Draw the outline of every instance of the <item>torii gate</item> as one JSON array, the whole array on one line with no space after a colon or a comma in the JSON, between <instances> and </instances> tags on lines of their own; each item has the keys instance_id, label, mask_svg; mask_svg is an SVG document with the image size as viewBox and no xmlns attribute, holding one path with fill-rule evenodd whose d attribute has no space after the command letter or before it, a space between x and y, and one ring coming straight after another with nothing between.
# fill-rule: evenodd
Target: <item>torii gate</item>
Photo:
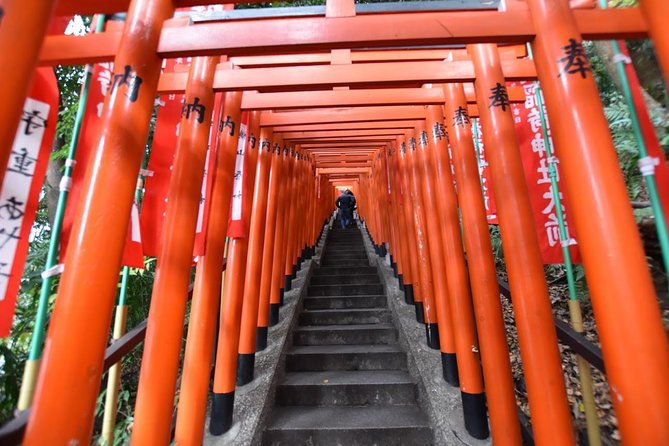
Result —
<instances>
[{"instance_id":1,"label":"torii gate","mask_svg":"<svg viewBox=\"0 0 669 446\"><path fill-rule=\"evenodd\" d=\"M489 104L489 91L507 80L538 79L542 85L579 238L621 433L627 443L663 444L669 437L666 415L669 411L669 351L645 258L591 72L573 65L582 55L581 39L652 37L666 77L669 72L669 32L662 19L669 16L669 4L661 0L642 0L639 9L570 9L567 0L506 1L505 10L374 12L358 16L353 1L329 1L324 16L259 17L247 20L195 21L173 16L175 7L219 3L202 0L119 0L103 2L74 1L10 0L0 6L0 63L2 80L4 101L0 105L0 165L4 171L34 66L114 60L115 78L103 112L105 125L85 182L85 205L78 210L24 445L89 442L120 261L137 174L156 92L185 92L188 102L197 96L210 110L214 91L227 91L225 108L235 123L243 108L254 111L253 123L263 139L279 144L275 156L257 154L268 207L291 191L313 191L315 170L371 183L363 174L379 171L378 149L395 149L393 184L427 199L416 202L416 208L366 205L366 210L402 217L404 227L383 230L377 221L372 233L392 246L417 283L429 281L422 266L439 262L416 247L414 231L405 227L412 219L433 235L438 221L423 212L441 185L422 169L436 154L439 141L429 141L415 152L398 150L435 123L446 124L465 184L473 185L471 158L465 155L471 127L453 124L452 114L458 107L480 117L486 137L497 144L491 162L523 355L535 435L539 442L574 443L559 361L542 267L534 241L527 197L519 180L519 162L510 113ZM161 270L156 280L140 381L133 442L151 444L169 442L169 431L188 276L182 264L192 251L186 230L194 225L198 167L203 163L205 129L191 121L176 159L172 189L186 197L168 206ZM119 12L129 10L124 27L84 37L44 36L51 15ZM272 271L261 271L274 290L289 273L304 244L315 242L315 225L275 234ZM517 439L508 404L512 391L503 372L485 374L494 440ZM500 327L480 327L483 368L490 370L500 358ZM234 400L234 380L226 371L217 383L214 411L227 418ZM318 167L326 153L347 152L368 154L370 166ZM222 326L247 334L241 311L242 295L227 304ZM467 44L467 49L437 50L428 58L416 51L368 52L357 49ZM163 58L194 57L188 72L159 74ZM450 335L450 354L461 351L473 333L471 324ZM245 279L232 255L224 295L236 296L235 284ZM515 59L517 48L498 51L496 44L520 44L530 42L535 60ZM237 366L228 360L238 354L235 339L218 348L226 370ZM464 208L474 223L469 234L482 230L480 208L466 198ZM277 228L290 228L299 221L293 208L275 214ZM250 230L258 237L230 249L241 254L262 242L264 223ZM470 261L489 273L489 253L473 250ZM276 166L291 185L279 188L265 174ZM202 399L202 378L193 381L193 395L181 394L190 404ZM327 209L310 203L306 222L315 222ZM284 140L296 142L301 163L280 147ZM191 430L197 430L204 408L200 407L188 414ZM234 152L232 135L223 138L219 146ZM250 256L251 269L258 272L265 260ZM480 373L471 372L472 385L480 394ZM345 90L300 92L335 87L364 88ZM232 158L221 156L221 167L234 165ZM426 83L445 84L433 89L417 88ZM204 275L200 287L213 284ZM386 88L376 93L365 92L375 87ZM357 131L389 132L363 135ZM460 316L471 323L471 312ZM230 59L219 65L221 54ZM453 206L442 213L452 216Z\"/></svg>"}]
</instances>

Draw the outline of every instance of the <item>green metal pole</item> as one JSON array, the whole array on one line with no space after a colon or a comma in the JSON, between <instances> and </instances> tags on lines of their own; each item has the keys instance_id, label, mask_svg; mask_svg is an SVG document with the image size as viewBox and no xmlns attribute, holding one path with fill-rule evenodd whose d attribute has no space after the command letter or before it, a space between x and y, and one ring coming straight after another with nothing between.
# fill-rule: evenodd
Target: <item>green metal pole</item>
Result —
<instances>
[{"instance_id":1,"label":"green metal pole","mask_svg":"<svg viewBox=\"0 0 669 446\"><path fill-rule=\"evenodd\" d=\"M581 308L577 295L572 261L569 247L573 242L569 236L562 207L558 182L557 161L553 154L550 138L547 131L547 122L545 114L542 95L539 83L535 80L534 89L540 118L542 134L548 163L549 177L551 181L551 191L554 200L559 229L561 246L565 265L569 296L569 302L570 322L575 331L580 333L584 331ZM589 446L601 446L601 435L594 396L592 376L589 363L579 355L576 355L583 403L583 410L585 414ZM531 48L528 43L528 52L530 59L532 55Z\"/></svg>"},{"instance_id":2,"label":"green metal pole","mask_svg":"<svg viewBox=\"0 0 669 446\"><path fill-rule=\"evenodd\" d=\"M635 139L639 150L640 162L646 161L645 166L640 168L648 189L649 195L662 255L665 271L669 274L669 235L667 231L666 217L662 206L654 172L654 168L652 161L649 157L645 140L642 133L637 112L632 95L629 79L625 70L625 64L628 63L620 50L620 46L616 40L612 40L611 43L613 50L617 71L620 78L623 93L628 109ZM606 9L608 7L606 0L598 0L602 9Z\"/></svg>"},{"instance_id":3,"label":"green metal pole","mask_svg":"<svg viewBox=\"0 0 669 446\"><path fill-rule=\"evenodd\" d=\"M54 269L58 264L60 238L67 201L77 147L88 97L93 69L93 65L86 65L85 72L73 132L69 147L55 215L45 268L40 294L36 318L30 348L29 355L24 371L17 410L26 410L32 402L34 388L39 369L39 365L44 341L49 299L54 275ZM99 33L104 29L105 15L99 15L95 32Z\"/></svg>"}]
</instances>

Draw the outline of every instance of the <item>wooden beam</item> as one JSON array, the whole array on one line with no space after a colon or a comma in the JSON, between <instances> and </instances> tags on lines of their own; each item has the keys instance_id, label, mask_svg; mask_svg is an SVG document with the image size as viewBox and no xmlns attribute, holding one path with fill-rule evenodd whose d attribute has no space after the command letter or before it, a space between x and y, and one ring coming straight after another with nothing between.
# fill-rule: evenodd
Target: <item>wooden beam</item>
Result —
<instances>
[{"instance_id":1,"label":"wooden beam","mask_svg":"<svg viewBox=\"0 0 669 446\"><path fill-rule=\"evenodd\" d=\"M214 81L214 90L221 91L253 90L272 91L310 90L344 86L383 86L410 85L419 86L426 83L461 82L473 82L475 77L473 65L470 61L426 61L422 62L395 62L341 65L325 65L294 67L260 68L234 70L217 70ZM509 80L536 80L536 72L533 61L528 59L503 59L502 66L505 78ZM188 76L187 72L163 73L159 82L158 91L163 94L185 92Z\"/></svg>"},{"instance_id":2,"label":"wooden beam","mask_svg":"<svg viewBox=\"0 0 669 446\"><path fill-rule=\"evenodd\" d=\"M388 105L443 105L445 101L442 88L405 88L403 89L374 89L352 90L336 90L285 92L270 93L244 92L241 107L247 110L269 110L288 109L297 107L306 108L319 108L365 106ZM508 87L509 98L511 102L525 102L523 87ZM465 84L465 91L468 102L472 103L476 102L473 84Z\"/></svg>"},{"instance_id":3,"label":"wooden beam","mask_svg":"<svg viewBox=\"0 0 669 446\"><path fill-rule=\"evenodd\" d=\"M283 133L284 140L297 140L313 138L336 138L340 137L344 138L354 136L386 136L393 137L404 134L405 129L378 129L374 130L334 130L312 131L288 132Z\"/></svg>"},{"instance_id":4,"label":"wooden beam","mask_svg":"<svg viewBox=\"0 0 669 446\"><path fill-rule=\"evenodd\" d=\"M367 167L368 168L316 168L316 175L333 174L367 174L371 173L371 168Z\"/></svg>"},{"instance_id":5,"label":"wooden beam","mask_svg":"<svg viewBox=\"0 0 669 446\"><path fill-rule=\"evenodd\" d=\"M400 134L403 134L405 129L414 129L414 123L410 121L398 120L390 120L386 121L375 121L345 122L306 124L278 124L272 128L275 133L309 131L324 131L331 130L335 131L348 130L377 130L381 129L386 130L400 131Z\"/></svg>"},{"instance_id":6,"label":"wooden beam","mask_svg":"<svg viewBox=\"0 0 669 446\"><path fill-rule=\"evenodd\" d=\"M321 17L304 17L207 23L177 28L164 28L157 51L162 58L225 54L229 56L290 53L341 48L351 49L393 46L463 44L482 42L511 43L524 43L531 40L535 34L528 11L458 11L454 12L410 12L394 14L372 14L332 19ZM70 65L113 60L121 38L121 32L107 32L83 36L50 36L45 39L40 56L40 65ZM574 10L573 14L583 38L591 40L618 38L647 38L647 24L638 8L613 8L609 9ZM82 12L91 14L96 9L116 9L122 0L109 0L114 7L92 7Z\"/></svg>"}]
</instances>

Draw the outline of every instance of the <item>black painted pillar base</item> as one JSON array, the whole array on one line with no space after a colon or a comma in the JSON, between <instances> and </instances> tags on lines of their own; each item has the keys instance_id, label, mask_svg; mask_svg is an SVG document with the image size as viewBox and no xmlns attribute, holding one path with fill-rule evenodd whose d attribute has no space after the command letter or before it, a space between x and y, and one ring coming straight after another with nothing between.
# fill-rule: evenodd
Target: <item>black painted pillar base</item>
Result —
<instances>
[{"instance_id":1,"label":"black painted pillar base","mask_svg":"<svg viewBox=\"0 0 669 446\"><path fill-rule=\"evenodd\" d=\"M466 429L473 438L480 439L485 439L489 437L489 430L487 418L486 402L485 393L472 394L464 392L461 392L463 407L464 420Z\"/></svg>"},{"instance_id":2,"label":"black painted pillar base","mask_svg":"<svg viewBox=\"0 0 669 446\"><path fill-rule=\"evenodd\" d=\"M279 322L279 314L280 304L272 303L270 303L269 320L269 326L274 326L278 324Z\"/></svg>"},{"instance_id":3,"label":"black painted pillar base","mask_svg":"<svg viewBox=\"0 0 669 446\"><path fill-rule=\"evenodd\" d=\"M257 327L256 334L256 352L262 351L267 347L268 343L268 327Z\"/></svg>"},{"instance_id":4,"label":"black painted pillar base","mask_svg":"<svg viewBox=\"0 0 669 446\"><path fill-rule=\"evenodd\" d=\"M285 276L284 291L290 291L292 288L292 276L288 275Z\"/></svg>"},{"instance_id":5,"label":"black painted pillar base","mask_svg":"<svg viewBox=\"0 0 669 446\"><path fill-rule=\"evenodd\" d=\"M385 257L387 254L387 249L385 243L382 243L380 246L380 255L381 257Z\"/></svg>"},{"instance_id":6,"label":"black painted pillar base","mask_svg":"<svg viewBox=\"0 0 669 446\"><path fill-rule=\"evenodd\" d=\"M403 276L402 274L398 274L397 276L399 287L399 288L401 291L405 291L405 285L403 280ZM406 302L406 298L405 296L405 300Z\"/></svg>"},{"instance_id":7,"label":"black painted pillar base","mask_svg":"<svg viewBox=\"0 0 669 446\"><path fill-rule=\"evenodd\" d=\"M444 380L452 386L455 387L460 387L459 378L457 366L457 359L455 353L447 353L441 352L442 368L442 372Z\"/></svg>"},{"instance_id":8,"label":"black painted pillar base","mask_svg":"<svg viewBox=\"0 0 669 446\"><path fill-rule=\"evenodd\" d=\"M415 310L416 316L416 320L420 323L425 323L424 313L423 302L414 301Z\"/></svg>"},{"instance_id":9,"label":"black painted pillar base","mask_svg":"<svg viewBox=\"0 0 669 446\"><path fill-rule=\"evenodd\" d=\"M236 382L237 386L243 386L253 381L254 375L255 353L243 354L238 354L237 369L237 373Z\"/></svg>"},{"instance_id":10,"label":"black painted pillar base","mask_svg":"<svg viewBox=\"0 0 669 446\"><path fill-rule=\"evenodd\" d=\"M414 305L415 303L413 287L413 286L414 285L405 283L404 285L405 303L409 305Z\"/></svg>"},{"instance_id":11,"label":"black painted pillar base","mask_svg":"<svg viewBox=\"0 0 669 446\"><path fill-rule=\"evenodd\" d=\"M213 396L210 422L209 429L211 434L217 436L221 435L228 431L232 425L235 391L227 393L214 393Z\"/></svg>"},{"instance_id":12,"label":"black painted pillar base","mask_svg":"<svg viewBox=\"0 0 669 446\"><path fill-rule=\"evenodd\" d=\"M285 301L285 292L283 288L280 288L279 295L280 299L279 305L282 306L284 305Z\"/></svg>"},{"instance_id":13,"label":"black painted pillar base","mask_svg":"<svg viewBox=\"0 0 669 446\"><path fill-rule=\"evenodd\" d=\"M391 256L391 267L393 271L393 274L395 278L398 278L398 272L397 265L393 260Z\"/></svg>"},{"instance_id":14,"label":"black painted pillar base","mask_svg":"<svg viewBox=\"0 0 669 446\"><path fill-rule=\"evenodd\" d=\"M427 344L431 349L438 350L440 349L440 342L438 328L438 323L429 323L425 324L426 332Z\"/></svg>"},{"instance_id":15,"label":"black painted pillar base","mask_svg":"<svg viewBox=\"0 0 669 446\"><path fill-rule=\"evenodd\" d=\"M291 280L296 278L297 274L297 272L299 268L297 264L294 264L292 267L292 269Z\"/></svg>"}]
</instances>

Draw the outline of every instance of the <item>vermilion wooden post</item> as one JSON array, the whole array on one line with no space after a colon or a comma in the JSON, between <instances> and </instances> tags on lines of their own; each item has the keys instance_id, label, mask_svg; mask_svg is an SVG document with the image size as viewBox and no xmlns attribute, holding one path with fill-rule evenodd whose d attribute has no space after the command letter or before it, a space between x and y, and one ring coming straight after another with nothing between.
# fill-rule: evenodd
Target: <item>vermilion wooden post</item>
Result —
<instances>
[{"instance_id":1,"label":"vermilion wooden post","mask_svg":"<svg viewBox=\"0 0 669 446\"><path fill-rule=\"evenodd\" d=\"M439 199L434 199L430 208L438 210L435 216L436 231L441 234L442 252L442 270L448 279L446 284L450 305L450 317L458 362L458 368L465 425L468 431L473 437L481 439L489 437L489 430L487 421L486 406L476 328L461 235L456 192L454 187L448 150L447 136L443 130L443 114L440 106L429 106L425 116L431 135L426 130L424 137L426 145L422 145L425 162L425 175L433 179L428 187ZM435 284L438 277L435 272Z\"/></svg>"},{"instance_id":2,"label":"vermilion wooden post","mask_svg":"<svg viewBox=\"0 0 669 446\"><path fill-rule=\"evenodd\" d=\"M442 234L438 213L433 211L437 209L435 200L432 174L427 167L427 136L424 122L418 121L415 128L416 141L411 144L407 153L412 162L411 171L414 193L412 197L415 211L420 213L420 218L423 222L422 229L423 242L419 242L419 257L421 245L426 252L432 274L431 278L433 287L431 301L438 319L438 324L433 324L438 333L434 338L435 346L432 348L440 348L443 354L447 349L446 345L453 345L453 330L454 326L450 306L449 297L441 238ZM440 342L443 334L444 341ZM429 208L433 212L427 212Z\"/></svg>"},{"instance_id":3,"label":"vermilion wooden post","mask_svg":"<svg viewBox=\"0 0 669 446\"><path fill-rule=\"evenodd\" d=\"M0 74L0 84L3 88L0 104L0 159L0 185L3 184L4 176L8 163L16 131L21 119L25 100L30 88L43 39L49 26L56 0L5 0L0 6L0 67L3 67ZM50 122L46 125L56 125ZM40 118L47 120L45 116Z\"/></svg>"},{"instance_id":4,"label":"vermilion wooden post","mask_svg":"<svg viewBox=\"0 0 669 446\"><path fill-rule=\"evenodd\" d=\"M293 164L287 146L280 146L275 146L277 151L281 154L281 181L276 223L274 247L272 267L272 278L270 300L270 305L269 326L276 325L279 321L279 309L283 301L284 288L282 286L284 278L285 250L284 251L286 235L285 231L287 216L289 208L290 190L291 181L293 170Z\"/></svg>"},{"instance_id":5,"label":"vermilion wooden post","mask_svg":"<svg viewBox=\"0 0 669 446\"><path fill-rule=\"evenodd\" d=\"M394 213L396 217L396 236L399 255L398 264L398 278L400 286L404 288L405 299L405 303L413 305L413 278L411 269L412 265L410 259L408 239L405 235L407 230L406 226L404 208L404 203L401 186L398 176L397 165L398 165L399 147L396 143L391 142L388 159L390 167L389 171L391 180L391 197Z\"/></svg>"},{"instance_id":6,"label":"vermilion wooden post","mask_svg":"<svg viewBox=\"0 0 669 446\"><path fill-rule=\"evenodd\" d=\"M513 299L514 312L532 416L532 425L536 441L559 444L574 444L574 439L562 372L561 361L540 251L534 225L534 218L529 199L514 127L514 121L508 100L503 99L506 89L496 45L492 44L469 45L476 74L477 101L486 146L496 148L487 152L490 167L492 185L496 202L505 257Z\"/></svg>"},{"instance_id":7,"label":"vermilion wooden post","mask_svg":"<svg viewBox=\"0 0 669 446\"><path fill-rule=\"evenodd\" d=\"M434 303L434 291L432 267L430 263L428 239L426 231L424 208L420 191L418 172L416 168L416 152L418 143L413 132L405 132L406 151L400 154L400 165L403 169L404 183L410 194L411 212L414 224L414 233L416 244L416 250L418 263L419 285L421 292L422 303L421 307L424 313L424 322L426 326L426 333L428 346L435 349L439 348L437 318L436 307Z\"/></svg>"},{"instance_id":8,"label":"vermilion wooden post","mask_svg":"<svg viewBox=\"0 0 669 446\"><path fill-rule=\"evenodd\" d=\"M173 409L174 394L177 378L187 297L192 267L192 256L210 126L214 100L213 79L218 58L204 57L192 59L174 162L171 174L166 213L161 236L161 241L144 346L135 411L135 421L131 441L137 444L169 444Z\"/></svg>"},{"instance_id":9,"label":"vermilion wooden post","mask_svg":"<svg viewBox=\"0 0 669 446\"><path fill-rule=\"evenodd\" d=\"M252 196L244 196L241 213L244 227L244 235L239 237L230 237L226 270L226 279L223 285L215 372L214 376L213 397L209 430L214 435L219 435L225 432L231 427L234 409L238 348L240 335L242 304L245 285L245 274L248 250L248 236L250 220L249 216L252 205ZM250 148L249 137L251 133L258 135L259 121L259 113L251 111L246 135L241 132L241 124L239 138L244 138L248 155L245 160L244 173L249 184L253 184L256 169L257 149Z\"/></svg>"},{"instance_id":10,"label":"vermilion wooden post","mask_svg":"<svg viewBox=\"0 0 669 446\"><path fill-rule=\"evenodd\" d=\"M274 143L267 141L269 147L260 150L270 150L271 164L269 178L267 208L263 244L263 256L260 287L260 300L257 324L256 351L262 350L267 347L272 277L275 237L279 205L282 163L282 154L274 149L275 145L281 147L283 141L280 136L275 136Z\"/></svg>"},{"instance_id":11,"label":"vermilion wooden post","mask_svg":"<svg viewBox=\"0 0 669 446\"><path fill-rule=\"evenodd\" d=\"M556 0L529 0L528 4L537 34L533 47L538 75L544 92L563 180L571 208L605 360L613 404L617 414L623 442L630 444L669 444L669 425L666 420L669 409L669 348L655 292L637 227L592 73L581 44L582 39L569 6ZM668 76L666 15L656 15L667 11L667 2L645 1L643 5L665 70L664 75Z\"/></svg>"},{"instance_id":12,"label":"vermilion wooden post","mask_svg":"<svg viewBox=\"0 0 669 446\"><path fill-rule=\"evenodd\" d=\"M397 155L395 158L397 181L401 188L402 192L402 210L404 214L404 235L402 238L406 240L407 246L407 256L408 260L411 264L411 271L413 282L410 291L411 302L415 305L417 322L424 323L423 301L422 292L420 285L420 276L418 260L417 249L412 206L411 193L405 180L404 163L404 159L407 148L407 141L405 141L404 136L397 137Z\"/></svg>"},{"instance_id":13,"label":"vermilion wooden post","mask_svg":"<svg viewBox=\"0 0 669 446\"><path fill-rule=\"evenodd\" d=\"M282 203L287 206L286 213L286 219L284 225L284 232L286 232L283 249L284 253L284 293L292 289L292 280L295 274L294 253L294 247L297 229L296 226L297 217L296 212L296 206L293 205L295 197L299 196L300 172L296 149L291 149L290 154L291 174L288 178L289 182L289 191L286 196L286 200Z\"/></svg>"},{"instance_id":14,"label":"vermilion wooden post","mask_svg":"<svg viewBox=\"0 0 669 446\"><path fill-rule=\"evenodd\" d=\"M180 445L201 444L204 432L212 358L221 292L222 274L225 250L225 245L233 183L233 177L238 133L231 134L230 129L226 127L218 135L215 170L213 174L213 183L205 246L205 254L199 258L196 270L180 390L175 437L175 443ZM234 123L240 122L240 108L241 92L226 93L222 110L222 123L228 115Z\"/></svg>"},{"instance_id":15,"label":"vermilion wooden post","mask_svg":"<svg viewBox=\"0 0 669 446\"><path fill-rule=\"evenodd\" d=\"M263 128L260 134L258 149L258 158L250 226L249 243L249 251L247 263L243 303L238 361L237 384L242 385L246 384L253 380L254 372L256 344L256 336L262 268L265 225L267 210L268 191L271 156L270 150L271 128ZM267 143L266 149L263 144Z\"/></svg>"},{"instance_id":16,"label":"vermilion wooden post","mask_svg":"<svg viewBox=\"0 0 669 446\"><path fill-rule=\"evenodd\" d=\"M481 359L484 373L492 434L495 444L513 446L521 443L521 438L508 348L497 279L484 202L481 190L470 119L467 113L467 103L462 84L449 83L443 86L446 103L446 117L444 121L450 143L458 188L458 199L460 207L466 252L479 340L481 347ZM442 122L440 108L429 106L429 122L433 126Z\"/></svg>"},{"instance_id":17,"label":"vermilion wooden post","mask_svg":"<svg viewBox=\"0 0 669 446\"><path fill-rule=\"evenodd\" d=\"M98 145L86 171L81 202L76 214L58 297L45 345L43 360L34 401L23 444L29 445L89 443L93 426L95 404L99 390L104 354L117 287L118 277L138 172L141 164L160 71L161 61L155 54L163 21L172 15L174 8L170 0L135 0L131 3L115 62L116 71L103 110L103 123ZM63 411L64 400L69 408Z\"/></svg>"}]
</instances>

